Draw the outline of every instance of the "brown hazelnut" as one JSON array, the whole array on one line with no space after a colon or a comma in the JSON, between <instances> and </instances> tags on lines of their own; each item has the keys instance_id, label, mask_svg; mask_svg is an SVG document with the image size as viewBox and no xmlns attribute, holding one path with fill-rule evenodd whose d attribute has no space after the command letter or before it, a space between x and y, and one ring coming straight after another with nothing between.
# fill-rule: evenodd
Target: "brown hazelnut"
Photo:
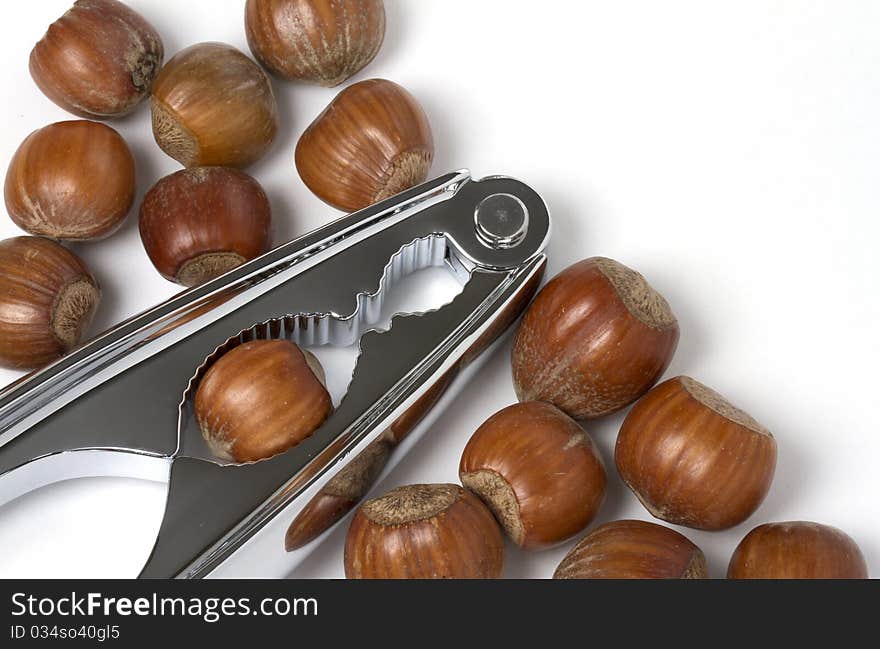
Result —
<instances>
[{"instance_id":1,"label":"brown hazelnut","mask_svg":"<svg viewBox=\"0 0 880 649\"><path fill-rule=\"evenodd\" d=\"M197 389L194 403L196 420L209 447L218 458L240 462L249 462L267 458L284 451L310 436L328 418L333 405L323 382L323 372L312 354L307 355L294 343L284 340L256 340L239 345L221 356L206 372Z\"/></svg>"},{"instance_id":2,"label":"brown hazelnut","mask_svg":"<svg viewBox=\"0 0 880 649\"><path fill-rule=\"evenodd\" d=\"M94 278L81 260L74 254L57 243L39 237L18 237L0 241L0 365L15 369L33 369L38 368L60 357L80 343L100 301L100 291Z\"/></svg>"},{"instance_id":3,"label":"brown hazelnut","mask_svg":"<svg viewBox=\"0 0 880 649\"><path fill-rule=\"evenodd\" d=\"M141 238L147 253L156 268L165 278L186 286L198 285L266 252L269 247L271 223L271 208L267 197L257 181L242 171L220 167L195 167L177 172L161 179L146 193L140 211L139 223Z\"/></svg>"},{"instance_id":4,"label":"brown hazelnut","mask_svg":"<svg viewBox=\"0 0 880 649\"><path fill-rule=\"evenodd\" d=\"M716 392L691 378L682 376L668 380L654 388L635 405L624 421L616 443L615 460L621 477L648 510L656 517L672 523L705 530L725 529L741 523L755 511L768 493L774 475L777 453L776 441L768 430Z\"/></svg>"},{"instance_id":5,"label":"brown hazelnut","mask_svg":"<svg viewBox=\"0 0 880 649\"><path fill-rule=\"evenodd\" d=\"M51 24L43 38L35 45L30 56L30 72L35 82L48 98L64 109L80 116L100 119L118 117L129 113L149 94L152 82L163 61L163 45L159 34L142 16L121 2L114 0L78 0L63 16Z\"/></svg>"},{"instance_id":6,"label":"brown hazelnut","mask_svg":"<svg viewBox=\"0 0 880 649\"><path fill-rule=\"evenodd\" d=\"M563 559L553 575L553 579L704 579L708 577L706 559L701 550L681 534L669 528L649 522L634 520L622 520L603 524L584 537Z\"/></svg>"},{"instance_id":7,"label":"brown hazelnut","mask_svg":"<svg viewBox=\"0 0 880 649\"><path fill-rule=\"evenodd\" d=\"M372 79L353 84L341 91L332 102L309 126L298 141L295 154L296 167L304 183L321 199L331 205L345 211L355 211L396 194L422 182L426 179L434 154L433 138L426 114L413 96L398 84L382 79Z\"/></svg>"},{"instance_id":8,"label":"brown hazelnut","mask_svg":"<svg viewBox=\"0 0 880 649\"><path fill-rule=\"evenodd\" d=\"M388 439L380 438L368 446L337 473L315 497L304 508L289 527L285 539L285 547L287 551L293 551L309 543L342 518L357 505L370 489L386 465L393 447Z\"/></svg>"},{"instance_id":9,"label":"brown hazelnut","mask_svg":"<svg viewBox=\"0 0 880 649\"><path fill-rule=\"evenodd\" d=\"M5 201L10 217L21 228L32 234L67 240L99 239L108 236L118 229L133 203L135 191L135 162L127 144L115 130L101 123L79 120L55 123L34 131L21 144L10 162L5 181Z\"/></svg>"},{"instance_id":10,"label":"brown hazelnut","mask_svg":"<svg viewBox=\"0 0 880 649\"><path fill-rule=\"evenodd\" d=\"M516 394L521 401L548 401L576 419L600 417L622 409L647 391L660 377L670 363L679 339L678 323L666 300L650 286L642 275L612 259L597 257L575 263L549 281L526 311L513 343L512 366Z\"/></svg>"},{"instance_id":11,"label":"brown hazelnut","mask_svg":"<svg viewBox=\"0 0 880 649\"><path fill-rule=\"evenodd\" d=\"M438 578L461 579L499 578L503 568L504 543L502 534L492 514L478 498L458 485L446 484L412 485L400 487L381 497L365 502L356 512L346 538L344 560L345 575L351 579L434 579Z\"/></svg>"},{"instance_id":12,"label":"brown hazelnut","mask_svg":"<svg viewBox=\"0 0 880 649\"><path fill-rule=\"evenodd\" d=\"M151 104L153 133L158 144L162 150L185 166L221 166L244 167L264 156L274 139L277 131L277 105L268 77L258 65L234 47L221 43L200 43L180 51L166 63L153 83Z\"/></svg>"},{"instance_id":13,"label":"brown hazelnut","mask_svg":"<svg viewBox=\"0 0 880 649\"><path fill-rule=\"evenodd\" d=\"M338 85L364 68L376 55L384 39L385 27L384 4L381 0L247 0L245 12L245 23L247 40L252 52L261 64L272 72L287 79L310 82L329 87Z\"/></svg>"},{"instance_id":14,"label":"brown hazelnut","mask_svg":"<svg viewBox=\"0 0 880 649\"><path fill-rule=\"evenodd\" d=\"M868 579L868 571L865 559L856 543L845 533L835 527L809 522L799 521L762 524L750 531L737 546L730 561L727 575L729 579Z\"/></svg>"},{"instance_id":15,"label":"brown hazelnut","mask_svg":"<svg viewBox=\"0 0 880 649\"><path fill-rule=\"evenodd\" d=\"M588 434L574 421L553 405L539 402L529 402L512 405L499 411L478 428L464 449L459 468L461 483L480 497L516 544L527 549L538 549L559 543L584 529L595 517L605 497L606 473L599 453Z\"/></svg>"}]
</instances>

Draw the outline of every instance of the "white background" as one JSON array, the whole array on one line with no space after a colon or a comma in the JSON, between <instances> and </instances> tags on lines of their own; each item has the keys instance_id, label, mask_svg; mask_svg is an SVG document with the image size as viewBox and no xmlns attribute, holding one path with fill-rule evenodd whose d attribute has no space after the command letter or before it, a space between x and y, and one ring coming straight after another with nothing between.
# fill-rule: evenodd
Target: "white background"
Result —
<instances>
[{"instance_id":1,"label":"white background","mask_svg":"<svg viewBox=\"0 0 880 649\"><path fill-rule=\"evenodd\" d=\"M402 83L418 97L429 115L437 144L434 174L467 166L477 176L504 172L527 181L545 197L555 220L548 277L578 259L599 254L616 258L640 271L667 297L681 321L682 339L669 375L687 373L719 390L770 428L778 440L779 464L770 496L752 519L732 530L710 533L682 530L706 552L713 576L722 576L735 543L754 525L771 520L808 519L840 526L861 544L873 576L880 576L878 373L880 194L880 4L869 0L552 2L387 1L388 32L380 55L356 79L380 76ZM146 557L162 512L164 489L153 483L103 479L75 481L49 488L0 509L0 575L131 575ZM71 117L45 98L28 77L28 51L69 2L49 0L6 5L0 29L0 166L5 166L20 142L34 128ZM506 342L378 490L410 482L456 481L459 454L471 432L494 411L514 401ZM270 194L279 244L339 215L305 190L292 163L296 137L336 92L274 80L283 122L272 153L249 170ZM170 296L177 289L154 272L139 242L134 209L123 230L108 241L74 247L95 271L105 291L96 331ZM219 39L245 49L242 1L130 0L161 31L168 57L191 43ZM139 193L179 166L154 146L147 105L131 116L111 124L127 138L138 161ZM612 480L600 521L626 517L651 518L616 478L611 450L623 414L585 425L602 449ZM506 577L548 577L571 544L531 555L509 548ZM302 577L342 577L342 527L295 574ZM449 295L449 281L436 275L416 281L437 285L436 296ZM19 234L13 223L0 216L0 237ZM338 395L346 374L333 376ZM4 370L2 383L18 376Z\"/></svg>"}]
</instances>

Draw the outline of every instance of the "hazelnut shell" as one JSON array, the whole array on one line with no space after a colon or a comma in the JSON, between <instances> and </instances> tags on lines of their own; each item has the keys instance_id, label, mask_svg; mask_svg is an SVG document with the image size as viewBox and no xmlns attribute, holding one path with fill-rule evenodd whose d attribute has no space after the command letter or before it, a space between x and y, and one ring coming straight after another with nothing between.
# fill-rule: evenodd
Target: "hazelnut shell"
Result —
<instances>
[{"instance_id":1,"label":"hazelnut shell","mask_svg":"<svg viewBox=\"0 0 880 649\"><path fill-rule=\"evenodd\" d=\"M256 180L239 170L220 167L195 167L177 172L158 181L146 194L140 209L139 224L141 239L148 255L156 268L165 278L186 286L198 285L264 253L269 249L271 226L271 207L264 191Z\"/></svg>"},{"instance_id":2,"label":"hazelnut shell","mask_svg":"<svg viewBox=\"0 0 880 649\"><path fill-rule=\"evenodd\" d=\"M381 497L365 502L356 512L346 537L344 561L345 573L348 578L409 579L475 579L498 578L503 570L504 543L501 531L491 513L476 496L456 485L448 484L412 485L400 487Z\"/></svg>"},{"instance_id":3,"label":"hazelnut shell","mask_svg":"<svg viewBox=\"0 0 880 649\"><path fill-rule=\"evenodd\" d=\"M602 460L591 438L577 423L551 404L529 401L504 408L481 425L467 443L460 461L459 473L462 484L479 496L492 511L511 539L519 546L528 549L544 548L561 542L584 529L596 515L605 497L606 475Z\"/></svg>"},{"instance_id":4,"label":"hazelnut shell","mask_svg":"<svg viewBox=\"0 0 880 649\"><path fill-rule=\"evenodd\" d=\"M329 415L332 409L330 396L323 384L323 373L311 367L317 360L308 357L295 343L284 340L257 340L244 343L223 354L205 373L196 392L194 405L196 420L209 447L218 458L239 462L249 462L267 458L284 451L311 435Z\"/></svg>"},{"instance_id":5,"label":"hazelnut shell","mask_svg":"<svg viewBox=\"0 0 880 649\"><path fill-rule=\"evenodd\" d=\"M705 530L725 529L741 523L757 509L769 490L775 470L777 451L775 439L767 429L716 392L689 377L676 377L656 386L633 407L621 427L615 449L615 461L621 477L644 505L654 516L672 523Z\"/></svg>"},{"instance_id":6,"label":"hazelnut shell","mask_svg":"<svg viewBox=\"0 0 880 649\"><path fill-rule=\"evenodd\" d=\"M0 366L15 369L33 369L41 367L67 353L81 341L100 300L100 290L96 281L84 264L76 255L53 241L36 237L18 237L0 241Z\"/></svg>"},{"instance_id":7,"label":"hazelnut shell","mask_svg":"<svg viewBox=\"0 0 880 649\"><path fill-rule=\"evenodd\" d=\"M226 44L209 42L193 45L179 52L166 63L153 83L151 99L152 124L155 140L164 152L185 166L221 166L244 167L256 161L267 152L277 133L277 106L269 79L260 67L240 51Z\"/></svg>"},{"instance_id":8,"label":"hazelnut shell","mask_svg":"<svg viewBox=\"0 0 880 649\"><path fill-rule=\"evenodd\" d=\"M634 520L622 520L603 524L584 537L563 559L553 575L554 579L703 579L708 577L706 559L701 550L681 534L669 528L649 522Z\"/></svg>"},{"instance_id":9,"label":"hazelnut shell","mask_svg":"<svg viewBox=\"0 0 880 649\"><path fill-rule=\"evenodd\" d=\"M385 13L383 0L247 0L245 12L246 39L255 58L271 72L287 79L309 82L328 87L337 86L364 68L377 54L384 38L385 28Z\"/></svg>"},{"instance_id":10,"label":"hazelnut shell","mask_svg":"<svg viewBox=\"0 0 880 649\"><path fill-rule=\"evenodd\" d=\"M520 401L547 401L577 419L600 417L624 408L646 392L660 377L670 363L679 339L678 323L666 300L637 272L612 259L597 257L575 263L550 280L526 311L514 339L512 357L514 387Z\"/></svg>"},{"instance_id":11,"label":"hazelnut shell","mask_svg":"<svg viewBox=\"0 0 880 649\"><path fill-rule=\"evenodd\" d=\"M434 153L434 142L426 114L413 96L398 84L382 79L372 79L353 84L341 91L331 103L309 126L298 141L295 154L296 167L304 183L322 200L339 209L352 212L394 195L426 180Z\"/></svg>"},{"instance_id":12,"label":"hazelnut shell","mask_svg":"<svg viewBox=\"0 0 880 649\"><path fill-rule=\"evenodd\" d=\"M852 538L835 527L804 521L763 524L750 531L737 546L729 563L727 578L732 579L868 579L868 571L865 559L858 546Z\"/></svg>"},{"instance_id":13,"label":"hazelnut shell","mask_svg":"<svg viewBox=\"0 0 880 649\"><path fill-rule=\"evenodd\" d=\"M37 85L47 97L62 108L81 117L102 119L118 117L129 113L149 94L152 82L161 67L164 54L162 41L156 30L139 14L123 3L115 0L77 0L66 13L50 25L45 35L34 47L30 55L30 73Z\"/></svg>"},{"instance_id":14,"label":"hazelnut shell","mask_svg":"<svg viewBox=\"0 0 880 649\"><path fill-rule=\"evenodd\" d=\"M127 144L115 130L101 123L82 120L74 120L55 123L34 131L21 144L10 162L5 181L5 200L8 213L17 225L31 234L66 240L100 239L110 235L120 227L133 202L135 193L135 162Z\"/></svg>"}]
</instances>

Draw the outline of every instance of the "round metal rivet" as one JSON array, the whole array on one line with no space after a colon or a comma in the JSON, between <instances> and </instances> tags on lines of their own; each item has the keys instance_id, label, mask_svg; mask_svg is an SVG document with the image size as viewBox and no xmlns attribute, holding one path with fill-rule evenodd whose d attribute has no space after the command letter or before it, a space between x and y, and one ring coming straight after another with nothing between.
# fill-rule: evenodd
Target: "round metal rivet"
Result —
<instances>
[{"instance_id":1,"label":"round metal rivet","mask_svg":"<svg viewBox=\"0 0 880 649\"><path fill-rule=\"evenodd\" d=\"M484 198L476 208L474 217L477 236L482 243L492 248L510 248L519 244L524 238L528 229L528 210L520 199L510 194L502 193L497 193Z\"/></svg>"}]
</instances>

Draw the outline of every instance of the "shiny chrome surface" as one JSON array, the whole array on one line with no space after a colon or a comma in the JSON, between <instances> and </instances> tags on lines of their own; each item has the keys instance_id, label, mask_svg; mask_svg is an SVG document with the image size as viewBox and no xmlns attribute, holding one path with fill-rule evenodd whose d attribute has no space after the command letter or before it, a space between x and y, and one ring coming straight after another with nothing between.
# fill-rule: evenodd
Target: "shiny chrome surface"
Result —
<instances>
[{"instance_id":1,"label":"shiny chrome surface","mask_svg":"<svg viewBox=\"0 0 880 649\"><path fill-rule=\"evenodd\" d=\"M516 196L500 193L491 195L483 199L477 207L474 214L475 226L478 238L488 247L503 248L509 248L518 245L528 232L528 211L524 204Z\"/></svg>"},{"instance_id":2,"label":"shiny chrome surface","mask_svg":"<svg viewBox=\"0 0 880 649\"><path fill-rule=\"evenodd\" d=\"M201 577L214 573L230 576L284 576L307 555L309 547L285 553L283 534L298 512L330 478L441 379L458 370L494 339L525 302L524 294L535 289L544 265L543 249L549 235L549 218L541 198L524 184L502 176L473 182L465 172L450 174L322 227L202 286L183 293L109 331L55 363L0 393L0 504L37 485L80 475L168 474L167 510L152 553L141 574L146 577ZM200 375L221 352L246 339L286 337L306 345L359 343L361 352L348 392L330 418L313 436L279 456L255 463L224 465L208 454L192 418L191 397ZM395 315L387 332L374 329L385 289L416 268L445 264L466 284L460 296L434 312ZM488 196L512 195L529 216L519 240L488 243L478 235L474 211Z\"/></svg>"}]
</instances>

